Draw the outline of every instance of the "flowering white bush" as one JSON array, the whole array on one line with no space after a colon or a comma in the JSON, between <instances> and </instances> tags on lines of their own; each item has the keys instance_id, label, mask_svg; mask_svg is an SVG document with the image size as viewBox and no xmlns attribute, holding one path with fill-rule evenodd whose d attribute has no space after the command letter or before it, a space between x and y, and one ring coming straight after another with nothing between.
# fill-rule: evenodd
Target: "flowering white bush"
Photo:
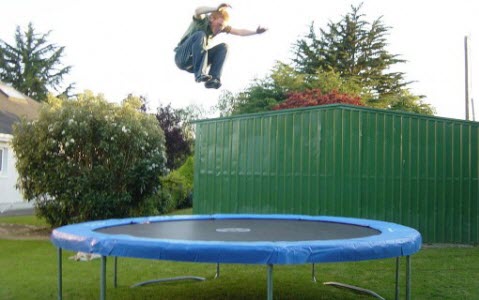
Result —
<instances>
[{"instance_id":1,"label":"flowering white bush","mask_svg":"<svg viewBox=\"0 0 479 300\"><path fill-rule=\"evenodd\" d=\"M132 216L144 210L145 202L158 188L158 176L165 174L164 136L155 117L140 112L130 103L120 105L109 103L100 95L96 96L88 91L73 100L61 100L51 97L41 110L38 121L34 122L21 121L14 129L13 147L18 159L17 166L19 173L19 185L27 201L34 201L39 215L44 217L53 226L88 220Z\"/></svg>"}]
</instances>

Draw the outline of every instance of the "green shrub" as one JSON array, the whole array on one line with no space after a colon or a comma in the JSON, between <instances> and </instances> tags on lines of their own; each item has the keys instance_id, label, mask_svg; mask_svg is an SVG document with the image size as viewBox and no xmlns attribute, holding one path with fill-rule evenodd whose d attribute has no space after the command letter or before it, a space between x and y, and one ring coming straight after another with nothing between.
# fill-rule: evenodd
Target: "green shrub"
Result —
<instances>
[{"instance_id":1,"label":"green shrub","mask_svg":"<svg viewBox=\"0 0 479 300\"><path fill-rule=\"evenodd\" d=\"M184 177L188 184L191 184L189 185L193 186L194 176L194 160L193 156L189 156L181 167L177 170L180 175Z\"/></svg>"},{"instance_id":2,"label":"green shrub","mask_svg":"<svg viewBox=\"0 0 479 300\"><path fill-rule=\"evenodd\" d=\"M81 221L132 216L140 214L149 214L152 206L149 200L158 187L158 176L163 175L165 170L164 136L154 117L140 112L135 101L126 102L120 105L109 103L100 95L96 96L88 91L73 100L60 100L52 97L43 107L37 121L32 122L22 121L14 129L13 147L17 157L17 169L19 173L18 185L27 201L34 201L38 216L45 218L50 225L57 226Z\"/></svg>"},{"instance_id":3,"label":"green shrub","mask_svg":"<svg viewBox=\"0 0 479 300\"><path fill-rule=\"evenodd\" d=\"M141 215L160 215L167 214L175 210L176 203L172 196L168 190L164 188L160 188L147 200L146 207L147 207ZM160 181L161 183L161 178Z\"/></svg>"},{"instance_id":4,"label":"green shrub","mask_svg":"<svg viewBox=\"0 0 479 300\"><path fill-rule=\"evenodd\" d=\"M157 192L157 197L162 200L156 200L160 204L159 213L168 213L175 209L192 207L193 179L193 173L194 161L192 156L190 156L181 167L160 178L160 185L161 187L159 192Z\"/></svg>"}]
</instances>

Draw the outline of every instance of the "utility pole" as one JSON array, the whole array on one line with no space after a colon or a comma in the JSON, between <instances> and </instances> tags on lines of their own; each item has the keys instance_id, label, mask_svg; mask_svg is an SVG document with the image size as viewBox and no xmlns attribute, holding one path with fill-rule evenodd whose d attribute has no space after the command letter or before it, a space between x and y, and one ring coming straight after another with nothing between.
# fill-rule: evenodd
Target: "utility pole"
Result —
<instances>
[{"instance_id":1,"label":"utility pole","mask_svg":"<svg viewBox=\"0 0 479 300\"><path fill-rule=\"evenodd\" d=\"M475 113L474 100L475 99L471 98L472 112L473 121L476 121L475 117Z\"/></svg>"},{"instance_id":2,"label":"utility pole","mask_svg":"<svg viewBox=\"0 0 479 300\"><path fill-rule=\"evenodd\" d=\"M469 80L469 69L468 65L469 61L468 36L465 36L464 40L465 56L465 114L466 120L470 120L469 113L469 89L470 85Z\"/></svg>"}]
</instances>

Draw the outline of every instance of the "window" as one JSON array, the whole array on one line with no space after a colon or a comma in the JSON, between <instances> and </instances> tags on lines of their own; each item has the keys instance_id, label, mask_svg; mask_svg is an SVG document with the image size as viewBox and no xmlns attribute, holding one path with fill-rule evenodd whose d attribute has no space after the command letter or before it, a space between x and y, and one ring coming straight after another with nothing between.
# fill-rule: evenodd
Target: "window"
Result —
<instances>
[{"instance_id":1,"label":"window","mask_svg":"<svg viewBox=\"0 0 479 300\"><path fill-rule=\"evenodd\" d=\"M3 174L5 174L7 170L7 149L5 148L0 148L0 175Z\"/></svg>"}]
</instances>

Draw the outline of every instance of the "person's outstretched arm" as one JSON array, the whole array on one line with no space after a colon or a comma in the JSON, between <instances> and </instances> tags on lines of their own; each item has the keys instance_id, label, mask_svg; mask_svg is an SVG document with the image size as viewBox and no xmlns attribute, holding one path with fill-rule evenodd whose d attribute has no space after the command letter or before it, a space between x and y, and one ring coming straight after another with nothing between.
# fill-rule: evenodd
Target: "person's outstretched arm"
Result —
<instances>
[{"instance_id":1,"label":"person's outstretched arm","mask_svg":"<svg viewBox=\"0 0 479 300\"><path fill-rule=\"evenodd\" d=\"M258 27L256 30L242 29L231 28L229 32L231 34L241 36L247 36L264 33L267 29L263 27L259 26Z\"/></svg>"}]
</instances>

